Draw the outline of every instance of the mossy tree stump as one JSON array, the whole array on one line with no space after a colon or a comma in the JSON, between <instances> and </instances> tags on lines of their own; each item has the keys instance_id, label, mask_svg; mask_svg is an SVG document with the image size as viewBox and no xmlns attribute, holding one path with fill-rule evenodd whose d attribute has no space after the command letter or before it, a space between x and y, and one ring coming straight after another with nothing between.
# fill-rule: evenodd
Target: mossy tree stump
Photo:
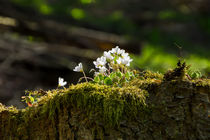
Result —
<instances>
[{"instance_id":1,"label":"mossy tree stump","mask_svg":"<svg viewBox=\"0 0 210 140\"><path fill-rule=\"evenodd\" d=\"M205 140L210 139L210 120L208 114L209 109L210 87L210 79L190 80L173 79L167 80L163 80L151 76L141 80L135 80L124 87L115 87L85 83L72 85L68 88L47 91L45 95L40 98L37 103L32 106L25 109L19 110L13 107L6 107L0 104L0 140L48 140L91 140L95 139L116 140L151 140L155 139L160 140L172 139L187 140Z\"/></svg>"}]
</instances>

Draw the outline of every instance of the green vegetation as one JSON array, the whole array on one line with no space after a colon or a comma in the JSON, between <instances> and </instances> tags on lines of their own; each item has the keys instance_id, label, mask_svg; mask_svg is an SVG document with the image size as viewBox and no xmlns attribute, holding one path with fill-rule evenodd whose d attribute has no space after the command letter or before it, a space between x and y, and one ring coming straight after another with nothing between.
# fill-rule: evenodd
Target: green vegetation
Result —
<instances>
[{"instance_id":1,"label":"green vegetation","mask_svg":"<svg viewBox=\"0 0 210 140\"><path fill-rule=\"evenodd\" d=\"M101 117L102 115L104 120L108 126L112 126L118 124L119 120L123 118L123 117L127 117L131 118L135 116L140 111L146 110L147 106L145 100L148 95L147 91L143 89L139 89L135 86L130 86L121 88L117 87L112 87L104 85L93 84L89 83L81 83L83 84L72 85L68 88L58 90L47 91L45 96L40 96L37 102L33 105L32 109L27 107L25 114L26 120L34 116L32 115L37 115L36 112L37 109L42 111L41 115L48 115L52 118L54 116L56 109L60 110L62 106L66 108L79 108L85 111L90 116L94 115L94 113L99 112ZM32 95L36 95L40 93L36 91L29 94Z\"/></svg>"},{"instance_id":2,"label":"green vegetation","mask_svg":"<svg viewBox=\"0 0 210 140\"><path fill-rule=\"evenodd\" d=\"M193 71L200 70L204 75L209 74L210 68L208 42L208 40L202 41L193 41L197 39L190 39L198 33L200 33L208 39L210 34L209 17L204 14L199 13L195 14L193 12L189 7L184 4L176 5L172 5L172 7L159 8L155 10L152 10L152 6L147 7L151 10L147 11L143 9L132 9L137 12L133 12L135 18L135 13L142 13L141 17L145 22L148 20L156 21L154 26L147 25L147 23L143 24L128 14L129 8L112 8L106 13L108 7L113 4L114 5L119 3L119 1L109 1L87 0L75 0L71 1L67 0L62 0L58 2L51 2L43 0L31 0L30 2L27 0L12 0L14 3L27 8L31 8L41 13L40 14L58 17L59 15L59 20L63 18L65 22L70 20L70 24L75 24L104 31L119 34L127 38L131 38L142 41L150 45L143 45L142 57L135 56L135 61L139 68L146 68L154 71L165 72L166 69L174 67L176 65L177 57L177 48L172 44L176 42L185 49L182 50L192 55L184 55L187 63L192 65ZM199 32L193 32L189 35L179 31L176 32L170 28L178 29L186 26L191 22ZM162 30L162 24L165 28Z\"/></svg>"},{"instance_id":3,"label":"green vegetation","mask_svg":"<svg viewBox=\"0 0 210 140\"><path fill-rule=\"evenodd\" d=\"M158 71L162 73L166 72L167 69L172 69L176 64L179 58L176 55L164 52L162 48L161 50L161 47L149 45L145 45L140 56L133 55L134 61L133 67L136 67L142 69L147 69L153 71ZM207 59L195 54L191 54L191 55L185 58L181 58L185 60L187 64L191 65L189 72L190 73L197 71L201 72L200 73L199 75L205 75L207 76L210 72L210 61Z\"/></svg>"},{"instance_id":4,"label":"green vegetation","mask_svg":"<svg viewBox=\"0 0 210 140\"><path fill-rule=\"evenodd\" d=\"M176 68L168 71L163 75L149 71L139 72L139 76L128 82L122 87L118 87L107 85L102 85L84 82L76 85L72 85L67 88L44 91L29 91L29 96L37 96L36 101L33 105L21 110L18 110L13 107L6 107L0 104L0 117L3 121L2 122L8 125L1 125L0 130L4 130L4 133L11 136L21 137L23 139L28 139L28 136L36 136L39 131L35 131L37 128L50 130L49 132L43 131L42 135L54 134L58 131L55 124L59 123L60 126L69 128L69 124L66 126L67 122L75 119L74 113L79 112L79 114L75 114L79 119L78 121L90 129L94 136L99 137L99 139L103 139L104 135L99 126L102 125L104 129L118 128L121 121L124 120L131 122L137 120L141 124L149 127L152 126L152 117L165 114L160 114L161 111L169 112L166 104L171 102L171 97L176 97L181 98L192 96L201 92L209 93L210 85L210 80L197 78L192 80L187 74L187 69L190 67L180 61L179 61ZM183 88L186 92L182 92ZM159 116L161 119L165 118ZM185 102L185 99L181 100ZM182 102L182 108L184 102ZM171 119L170 117L166 119Z\"/></svg>"}]
</instances>

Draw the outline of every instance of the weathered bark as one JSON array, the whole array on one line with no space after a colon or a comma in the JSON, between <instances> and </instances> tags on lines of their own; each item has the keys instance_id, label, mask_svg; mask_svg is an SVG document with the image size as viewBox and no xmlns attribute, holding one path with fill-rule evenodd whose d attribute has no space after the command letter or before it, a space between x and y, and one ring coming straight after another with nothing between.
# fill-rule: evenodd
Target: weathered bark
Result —
<instances>
[{"instance_id":1,"label":"weathered bark","mask_svg":"<svg viewBox=\"0 0 210 140\"><path fill-rule=\"evenodd\" d=\"M139 98L128 98L134 94L134 92L128 88L117 88L117 92L122 90L122 94L114 93L111 97L106 96L109 92L116 91L116 88L108 90L110 87L99 86L96 88L91 84L84 84L84 88L80 87L73 89L58 90L59 94L48 100L25 110L18 110L11 108L5 108L2 104L0 107L0 138L3 140L14 139L19 139L23 140L28 139L33 140L42 139L40 140L48 139L52 140L54 139L71 140L75 139L80 140L91 140L95 139L116 140L132 140L136 139L141 140L177 139L188 140L206 140L210 139L210 120L208 114L209 108L210 87L209 80L186 81L186 80L179 81L175 80L169 81L163 81L152 79L148 79L144 81L140 80L138 85L141 90L148 91L149 95L146 99L146 107L143 109L137 105L139 101L132 104L133 100L137 100ZM109 108L111 116L107 121L105 112ZM117 98L119 96L123 96L123 100ZM109 102L109 106L106 106L106 101ZM84 93L79 92L80 88ZM140 95L140 93L135 93L136 95ZM52 106L47 109L46 106ZM137 109L137 113L133 111ZM114 120L115 117L119 119ZM122 106L121 111L119 108Z\"/></svg>"}]
</instances>

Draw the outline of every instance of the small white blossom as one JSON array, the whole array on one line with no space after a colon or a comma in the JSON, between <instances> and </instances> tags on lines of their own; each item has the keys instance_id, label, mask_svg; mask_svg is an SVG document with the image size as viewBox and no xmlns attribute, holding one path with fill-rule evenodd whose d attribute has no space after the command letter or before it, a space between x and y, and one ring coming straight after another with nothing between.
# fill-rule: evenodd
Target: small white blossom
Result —
<instances>
[{"instance_id":1,"label":"small white blossom","mask_svg":"<svg viewBox=\"0 0 210 140\"><path fill-rule=\"evenodd\" d=\"M101 73L98 72L94 72L94 76L97 76Z\"/></svg>"},{"instance_id":2,"label":"small white blossom","mask_svg":"<svg viewBox=\"0 0 210 140\"><path fill-rule=\"evenodd\" d=\"M103 57L97 58L97 60L93 62L96 68L102 67L106 65L106 57L102 56Z\"/></svg>"},{"instance_id":3,"label":"small white blossom","mask_svg":"<svg viewBox=\"0 0 210 140\"><path fill-rule=\"evenodd\" d=\"M83 72L83 67L82 63L78 63L80 64L74 68L73 71L78 72Z\"/></svg>"},{"instance_id":4,"label":"small white blossom","mask_svg":"<svg viewBox=\"0 0 210 140\"><path fill-rule=\"evenodd\" d=\"M110 51L112 54L116 54L119 55L126 52L125 51L125 50L119 48L119 46L117 46Z\"/></svg>"},{"instance_id":5,"label":"small white blossom","mask_svg":"<svg viewBox=\"0 0 210 140\"><path fill-rule=\"evenodd\" d=\"M116 60L117 62L117 64L121 64L122 62L122 58L121 57Z\"/></svg>"},{"instance_id":6,"label":"small white blossom","mask_svg":"<svg viewBox=\"0 0 210 140\"><path fill-rule=\"evenodd\" d=\"M122 53L121 56L123 58L130 57L128 55L130 54L127 53Z\"/></svg>"},{"instance_id":7,"label":"small white blossom","mask_svg":"<svg viewBox=\"0 0 210 140\"><path fill-rule=\"evenodd\" d=\"M117 53L120 49L117 45L114 49L113 47L112 50L110 52L114 54L118 54Z\"/></svg>"},{"instance_id":8,"label":"small white blossom","mask_svg":"<svg viewBox=\"0 0 210 140\"><path fill-rule=\"evenodd\" d=\"M125 53L125 50L121 49L122 50L118 51L118 54L121 55Z\"/></svg>"},{"instance_id":9,"label":"small white blossom","mask_svg":"<svg viewBox=\"0 0 210 140\"><path fill-rule=\"evenodd\" d=\"M103 66L104 67L99 67L99 73L104 74L107 70L107 68Z\"/></svg>"},{"instance_id":10,"label":"small white blossom","mask_svg":"<svg viewBox=\"0 0 210 140\"><path fill-rule=\"evenodd\" d=\"M117 62L117 64L122 64L128 66L130 66L130 62L132 62L132 59L128 56L123 57L125 58L121 58L121 57L116 60Z\"/></svg>"},{"instance_id":11,"label":"small white blossom","mask_svg":"<svg viewBox=\"0 0 210 140\"><path fill-rule=\"evenodd\" d=\"M104 58L105 56L107 60L113 60L114 58L111 53L109 50L109 52L105 51L104 54Z\"/></svg>"},{"instance_id":12,"label":"small white blossom","mask_svg":"<svg viewBox=\"0 0 210 140\"><path fill-rule=\"evenodd\" d=\"M124 57L121 62L123 64L127 66L130 66L130 62L134 61L128 56L126 57Z\"/></svg>"},{"instance_id":13,"label":"small white blossom","mask_svg":"<svg viewBox=\"0 0 210 140\"><path fill-rule=\"evenodd\" d=\"M64 86L68 83L65 81L64 80L64 79L60 77L58 79L58 87Z\"/></svg>"}]
</instances>

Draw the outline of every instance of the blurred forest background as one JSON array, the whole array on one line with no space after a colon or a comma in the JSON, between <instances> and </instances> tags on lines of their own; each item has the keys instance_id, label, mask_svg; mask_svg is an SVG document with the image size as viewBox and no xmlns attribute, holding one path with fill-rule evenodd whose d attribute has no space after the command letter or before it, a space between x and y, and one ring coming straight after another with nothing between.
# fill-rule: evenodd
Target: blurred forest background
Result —
<instances>
[{"instance_id":1,"label":"blurred forest background","mask_svg":"<svg viewBox=\"0 0 210 140\"><path fill-rule=\"evenodd\" d=\"M154 71L164 72L168 69L174 67L179 57L184 58L188 64L192 64L192 69L201 71L207 78L210 74L210 0L114 0L0 0L0 102L9 105L14 105L20 108L24 107L24 103L21 103L21 96L24 95L24 90L29 90L44 89L44 90L56 88L59 75L70 83L77 83L78 79L82 75L71 70L81 61L87 74L93 66L92 61L102 54L104 50L108 50L117 45L129 52L134 60L132 67L141 70L148 69Z\"/></svg>"}]
</instances>

